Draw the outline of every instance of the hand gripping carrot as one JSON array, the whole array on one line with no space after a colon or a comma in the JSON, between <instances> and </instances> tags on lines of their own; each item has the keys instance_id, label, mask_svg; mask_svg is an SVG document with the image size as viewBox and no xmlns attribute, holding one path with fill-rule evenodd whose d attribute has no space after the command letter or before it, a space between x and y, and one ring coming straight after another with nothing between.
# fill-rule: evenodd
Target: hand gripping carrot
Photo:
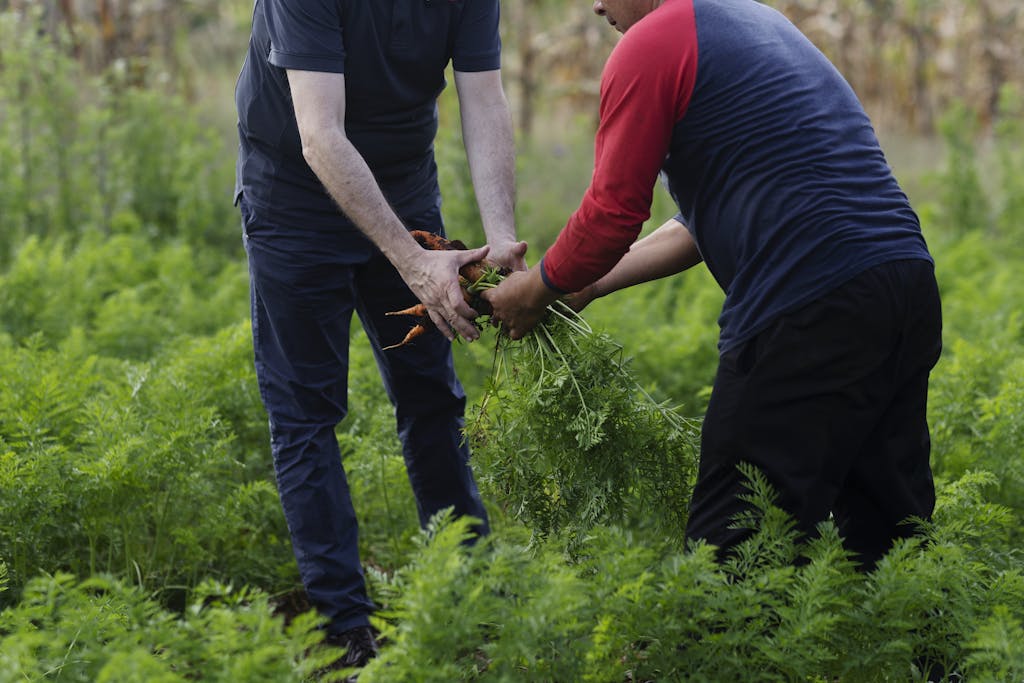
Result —
<instances>
[{"instance_id":1,"label":"hand gripping carrot","mask_svg":"<svg viewBox=\"0 0 1024 683\"><path fill-rule=\"evenodd\" d=\"M485 249L469 251L461 241L448 239L436 234L420 230L414 230L409 232L421 247L429 251L452 251L467 252L465 261L459 265L459 286L456 290L461 301L454 302L452 288L447 291L453 309L461 315L463 310L469 313L464 318L478 316L481 309L484 314L489 314L491 308L477 293L469 291L473 286L492 273L506 274L510 271L482 257L487 253ZM466 331L457 328L463 321L458 319L445 321L439 313L421 302L400 311L389 312L388 315L413 315L420 319L403 341L384 348L389 349L405 345L424 333L432 326L437 327L451 340L452 330L469 338Z\"/></svg>"}]
</instances>

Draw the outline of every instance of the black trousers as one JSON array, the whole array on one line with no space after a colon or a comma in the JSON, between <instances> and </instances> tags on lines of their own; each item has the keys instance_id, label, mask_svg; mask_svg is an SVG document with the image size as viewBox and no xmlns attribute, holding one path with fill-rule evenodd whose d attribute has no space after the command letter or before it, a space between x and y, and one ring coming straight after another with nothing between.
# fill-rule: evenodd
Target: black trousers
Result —
<instances>
[{"instance_id":1,"label":"black trousers","mask_svg":"<svg viewBox=\"0 0 1024 683\"><path fill-rule=\"evenodd\" d=\"M742 460L760 468L779 493L779 505L796 517L800 530L811 536L817 524L832 515L846 543L866 567L872 567L889 548L893 539L913 533L913 527L904 523L908 517L930 518L936 500L929 461L930 441L926 415L928 377L941 352L941 308L933 268L928 261L905 260L874 267L808 305L782 317L741 346L722 354L703 428L701 460L686 533L689 539L705 539L725 554L751 532L730 527L733 517L747 507L740 497L747 492L737 466Z\"/></svg>"}]
</instances>

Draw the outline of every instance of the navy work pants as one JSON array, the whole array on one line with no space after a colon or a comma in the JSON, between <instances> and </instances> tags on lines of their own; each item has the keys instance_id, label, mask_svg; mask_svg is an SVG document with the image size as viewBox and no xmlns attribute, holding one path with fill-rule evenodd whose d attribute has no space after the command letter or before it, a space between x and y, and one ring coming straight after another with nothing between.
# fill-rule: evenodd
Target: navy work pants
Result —
<instances>
[{"instance_id":1,"label":"navy work pants","mask_svg":"<svg viewBox=\"0 0 1024 683\"><path fill-rule=\"evenodd\" d=\"M243 202L242 210L251 286L252 326L257 378L270 423L271 443L278 488L302 580L311 603L329 619L328 629L335 633L366 624L373 605L367 594L358 552L357 523L334 431L347 412L349 336L352 313L357 312L373 349L380 374L394 408L403 454L422 525L440 510L451 507L456 515L470 515L483 521L476 531L487 534L487 516L469 466L469 452L461 433L466 396L454 370L450 343L436 330L418 337L412 345L386 351L380 349L403 339L411 324L408 316L385 316L385 312L404 309L417 301L391 264L360 234L313 235L258 223ZM441 225L440 213L433 211L407 220L408 227L437 231Z\"/></svg>"},{"instance_id":2,"label":"navy work pants","mask_svg":"<svg viewBox=\"0 0 1024 683\"><path fill-rule=\"evenodd\" d=\"M780 507L794 515L802 532L812 536L816 525L831 515L846 543L865 567L872 567L896 539L914 531L903 523L908 517L930 518L936 498L929 461L930 442L926 416L928 377L941 352L941 308L932 265L926 261L899 261L872 268L807 306L783 316L747 342L722 355L703 427L701 461L687 528L687 538L705 539L726 553L749 533L730 527L733 516L747 508L740 496L747 492L736 465L743 460L760 468L778 491Z\"/></svg>"}]
</instances>

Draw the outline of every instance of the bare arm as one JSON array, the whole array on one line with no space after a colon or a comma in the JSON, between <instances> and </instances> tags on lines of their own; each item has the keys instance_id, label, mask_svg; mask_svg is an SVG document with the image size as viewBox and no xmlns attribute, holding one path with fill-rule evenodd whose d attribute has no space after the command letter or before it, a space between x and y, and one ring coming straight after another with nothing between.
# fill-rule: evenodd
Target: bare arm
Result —
<instances>
[{"instance_id":1,"label":"bare arm","mask_svg":"<svg viewBox=\"0 0 1024 683\"><path fill-rule=\"evenodd\" d=\"M502 85L499 70L479 72L455 72L455 83L459 98L463 138L472 179L486 236L491 249L490 259L516 270L523 270L527 267L524 258L527 244L516 240L514 211L515 181L514 141L508 104Z\"/></svg>"},{"instance_id":2,"label":"bare arm","mask_svg":"<svg viewBox=\"0 0 1024 683\"><path fill-rule=\"evenodd\" d=\"M702 258L693 239L686 226L673 218L667 221L650 234L634 243L629 250L607 274L572 297L570 304L577 310L581 310L592 300L630 286L676 274L701 262Z\"/></svg>"},{"instance_id":3,"label":"bare arm","mask_svg":"<svg viewBox=\"0 0 1024 683\"><path fill-rule=\"evenodd\" d=\"M450 326L466 339L475 340L480 334L472 322L477 313L464 302L458 283L458 267L487 255L487 248L465 251L427 251L420 247L388 204L364 159L347 138L345 127L345 82L343 74L288 70L288 77L305 159L333 199L355 225L374 243L396 268L415 295L427 308L433 322L449 339L453 338Z\"/></svg>"},{"instance_id":4,"label":"bare arm","mask_svg":"<svg viewBox=\"0 0 1024 683\"><path fill-rule=\"evenodd\" d=\"M691 267L702 260L695 243L685 226L674 219L670 219L651 234L635 243L611 271L594 283L571 296L568 302L576 311L581 310L593 299L633 285L675 274ZM543 282L539 265L524 273L513 273L496 288L486 291L481 295L493 306L495 319L501 321L512 339L519 339L533 329L543 317L545 308L560 296Z\"/></svg>"}]
</instances>

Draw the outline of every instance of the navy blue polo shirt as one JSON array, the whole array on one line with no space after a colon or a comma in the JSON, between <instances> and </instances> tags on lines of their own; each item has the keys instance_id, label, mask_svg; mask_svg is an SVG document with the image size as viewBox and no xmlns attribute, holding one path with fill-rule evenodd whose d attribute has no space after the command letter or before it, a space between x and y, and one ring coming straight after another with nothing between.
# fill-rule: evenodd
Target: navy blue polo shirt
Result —
<instances>
[{"instance_id":1,"label":"navy blue polo shirt","mask_svg":"<svg viewBox=\"0 0 1024 683\"><path fill-rule=\"evenodd\" d=\"M300 138L285 70L345 73L347 135L371 168L384 194L399 215L415 215L438 205L439 197L432 144L437 130L437 98L446 86L444 71L450 61L457 72L491 71L500 68L499 0L256 0L248 53L235 89L240 143L236 177L235 202L242 196L263 223L314 231L354 230L303 158Z\"/></svg>"}]
</instances>

